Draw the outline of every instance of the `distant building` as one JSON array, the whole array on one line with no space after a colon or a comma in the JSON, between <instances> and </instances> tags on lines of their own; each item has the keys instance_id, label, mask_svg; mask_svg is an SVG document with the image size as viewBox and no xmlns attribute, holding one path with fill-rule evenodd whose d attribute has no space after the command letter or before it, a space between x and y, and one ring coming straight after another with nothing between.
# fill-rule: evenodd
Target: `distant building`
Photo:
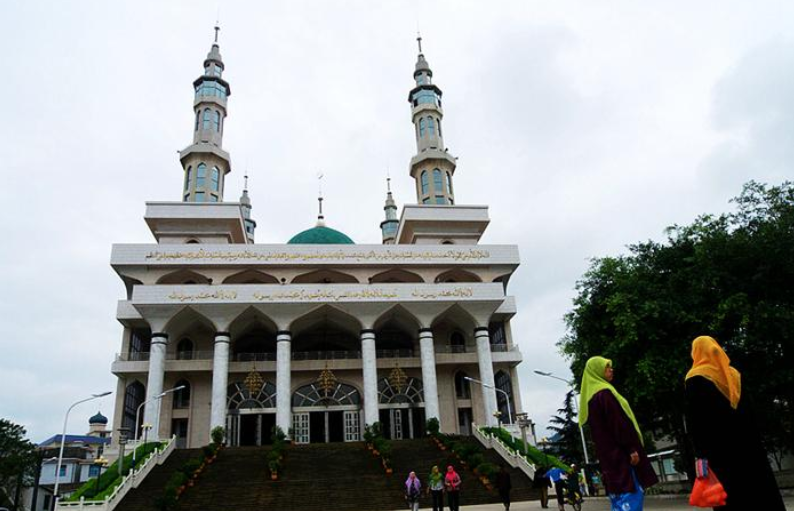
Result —
<instances>
[{"instance_id":1,"label":"distant building","mask_svg":"<svg viewBox=\"0 0 794 511\"><path fill-rule=\"evenodd\" d=\"M109 420L99 412L89 419L89 431L84 435L65 435L63 459L60 467L59 486L59 494L68 495L81 486L86 481L99 475L100 467L94 464L94 460L100 457L111 440L110 433L106 428ZM25 506L32 511L48 511L52 506L53 493L56 477L57 464L62 435L57 434L38 444L39 454L42 460L39 482L38 494L35 500L35 510L33 506L33 500L34 488L27 488L24 497Z\"/></svg>"},{"instance_id":2,"label":"distant building","mask_svg":"<svg viewBox=\"0 0 794 511\"><path fill-rule=\"evenodd\" d=\"M154 426L148 438L178 437L178 446L195 447L208 443L211 428L222 427L231 446L267 444L273 426L279 426L298 443L360 440L364 427L379 421L392 440L423 436L427 419L438 418L444 432L470 434L472 422L492 425L522 410L516 366L522 361L510 326L517 307L506 289L520 261L516 245L479 245L489 221L487 205L461 205L452 184L458 161L444 145L442 93L420 48L413 76L415 83L408 96L417 152L410 160L409 173L415 182L417 204L405 204L400 215L391 190L387 191L378 244L355 244L349 236L328 226L322 212L322 196L316 223L283 244L254 244L256 224L246 185L239 202L224 202L225 178L232 171L231 158L222 143L231 89L219 50L217 35L194 86L192 141L179 155L183 177L179 202L148 202L144 219L157 243L113 245L111 265L126 286L126 296L118 303L117 318L124 327L120 352L111 369L118 378L113 429L126 428L134 435L145 422ZM272 190L284 201L295 191ZM185 387L158 398L165 390ZM468 376L484 383L475 385Z\"/></svg>"}]
</instances>

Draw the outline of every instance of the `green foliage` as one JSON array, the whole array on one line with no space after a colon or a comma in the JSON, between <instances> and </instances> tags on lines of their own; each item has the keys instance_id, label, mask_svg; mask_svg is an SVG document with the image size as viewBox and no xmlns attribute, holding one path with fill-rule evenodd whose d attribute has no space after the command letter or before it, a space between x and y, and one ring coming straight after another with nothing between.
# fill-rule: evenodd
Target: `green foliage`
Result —
<instances>
[{"instance_id":1,"label":"green foliage","mask_svg":"<svg viewBox=\"0 0 794 511\"><path fill-rule=\"evenodd\" d=\"M479 474L488 478L488 479L492 479L499 470L497 466L491 463L484 462L476 466L476 468Z\"/></svg>"},{"instance_id":2,"label":"green foliage","mask_svg":"<svg viewBox=\"0 0 794 511\"><path fill-rule=\"evenodd\" d=\"M119 475L119 464L118 460L105 469L99 477L99 482L98 486L96 478L89 479L69 497L68 501L78 501L82 497L93 500L102 500L106 496L111 494L115 487L119 485L122 479ZM123 463L123 475L126 476L133 468L137 469L143 464L151 453L162 446L163 444L159 442L148 442L137 447L135 454L135 466L133 467L133 453L125 455Z\"/></svg>"},{"instance_id":3,"label":"green foliage","mask_svg":"<svg viewBox=\"0 0 794 511\"><path fill-rule=\"evenodd\" d=\"M432 436L438 435L440 428L440 423L438 418L432 417L426 421L426 429L428 433Z\"/></svg>"},{"instance_id":4,"label":"green foliage","mask_svg":"<svg viewBox=\"0 0 794 511\"><path fill-rule=\"evenodd\" d=\"M551 449L554 454L570 462L581 465L584 459L581 440L581 436L574 401L577 397L572 389L567 393L562 407L557 410L558 414L550 419L550 424L549 428L555 432L558 439L551 445ZM590 452L594 451L590 446Z\"/></svg>"},{"instance_id":5,"label":"green foliage","mask_svg":"<svg viewBox=\"0 0 794 511\"><path fill-rule=\"evenodd\" d=\"M221 426L217 426L212 429L210 434L212 442L217 445L221 445L223 442L225 434L225 429Z\"/></svg>"},{"instance_id":6,"label":"green foliage","mask_svg":"<svg viewBox=\"0 0 794 511\"><path fill-rule=\"evenodd\" d=\"M528 444L525 451L523 442L514 438L511 434L502 428L490 427L483 427L481 430L498 438L510 448L527 458L531 463L537 467L558 467L567 471L571 468L554 456L546 453Z\"/></svg>"},{"instance_id":7,"label":"green foliage","mask_svg":"<svg viewBox=\"0 0 794 511\"><path fill-rule=\"evenodd\" d=\"M776 419L758 421L766 447L775 455L794 451L794 305L794 182L772 187L750 181L733 201L737 211L717 216L701 216L690 225L668 227L666 242L649 241L630 246L628 255L594 259L589 270L578 283L573 310L566 315L568 332L558 345L570 360L573 373L580 376L588 358L597 354L613 359L616 386L631 404L642 429L675 438L687 461L691 456L683 425L684 377L691 364L691 340L700 335L710 335L720 342L742 375L743 395L752 400L757 416Z\"/></svg>"},{"instance_id":8,"label":"green foliage","mask_svg":"<svg viewBox=\"0 0 794 511\"><path fill-rule=\"evenodd\" d=\"M25 438L27 432L23 427L5 419L0 419L0 492L9 495L14 495L16 486L20 481L23 485L30 485L35 475L37 463L36 446Z\"/></svg>"}]
</instances>

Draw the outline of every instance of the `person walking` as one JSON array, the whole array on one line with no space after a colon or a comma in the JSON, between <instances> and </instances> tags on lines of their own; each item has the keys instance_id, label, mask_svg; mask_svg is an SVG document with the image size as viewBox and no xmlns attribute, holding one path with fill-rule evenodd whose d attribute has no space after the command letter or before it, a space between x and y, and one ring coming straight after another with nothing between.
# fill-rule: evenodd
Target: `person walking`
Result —
<instances>
[{"instance_id":1,"label":"person walking","mask_svg":"<svg viewBox=\"0 0 794 511\"><path fill-rule=\"evenodd\" d=\"M405 498L411 511L419 511L419 501L421 493L421 485L420 481L416 476L415 472L411 471L405 483Z\"/></svg>"},{"instance_id":2,"label":"person walking","mask_svg":"<svg viewBox=\"0 0 794 511\"><path fill-rule=\"evenodd\" d=\"M701 336L693 340L691 355L694 363L685 378L685 412L688 434L693 443L696 459L696 471L699 476L706 476L711 469L723 486L727 495L726 505L718 509L726 511L757 509L767 511L785 511L785 507L774 477L753 416L751 403L742 391L741 375L730 363L729 357L713 337Z\"/></svg>"},{"instance_id":3,"label":"person walking","mask_svg":"<svg viewBox=\"0 0 794 511\"><path fill-rule=\"evenodd\" d=\"M559 510L564 511L564 505L565 501L564 497L565 485L565 471L558 467L553 467L545 473L545 477L553 484L555 491Z\"/></svg>"},{"instance_id":4,"label":"person walking","mask_svg":"<svg viewBox=\"0 0 794 511\"><path fill-rule=\"evenodd\" d=\"M444 485L447 495L449 511L459 511L459 498L461 483L461 478L452 465L448 465L444 480Z\"/></svg>"},{"instance_id":5,"label":"person walking","mask_svg":"<svg viewBox=\"0 0 794 511\"><path fill-rule=\"evenodd\" d=\"M428 492L431 496L432 500L432 507L433 511L443 511L443 504L444 478L443 473L440 473L438 466L433 466L430 474L428 477Z\"/></svg>"},{"instance_id":6,"label":"person walking","mask_svg":"<svg viewBox=\"0 0 794 511\"><path fill-rule=\"evenodd\" d=\"M628 401L610 384L614 377L614 371L611 360L596 355L587 361L583 374L581 384L579 421L582 426L589 423L601 469L604 485L613 507L625 511L641 511L643 507L644 495L645 490L657 483L658 479L644 451L642 433Z\"/></svg>"},{"instance_id":7,"label":"person walking","mask_svg":"<svg viewBox=\"0 0 794 511\"><path fill-rule=\"evenodd\" d=\"M510 501L510 492L512 487L510 475L505 466L501 465L498 473L496 477L496 486L505 509L505 511L509 511L511 502Z\"/></svg>"},{"instance_id":8,"label":"person walking","mask_svg":"<svg viewBox=\"0 0 794 511\"><path fill-rule=\"evenodd\" d=\"M535 471L533 482L533 488L539 490L540 494L540 500L541 508L545 509L548 508L548 490L550 483L548 478L546 475L547 470L545 466L539 466Z\"/></svg>"}]
</instances>

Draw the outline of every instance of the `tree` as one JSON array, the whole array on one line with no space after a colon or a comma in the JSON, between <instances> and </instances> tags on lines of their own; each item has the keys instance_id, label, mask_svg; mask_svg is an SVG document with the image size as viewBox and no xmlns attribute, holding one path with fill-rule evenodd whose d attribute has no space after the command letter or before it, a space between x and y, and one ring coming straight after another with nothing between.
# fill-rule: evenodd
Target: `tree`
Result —
<instances>
[{"instance_id":1,"label":"tree","mask_svg":"<svg viewBox=\"0 0 794 511\"><path fill-rule=\"evenodd\" d=\"M564 400L563 407L557 410L558 415L554 416L550 419L548 428L556 433L552 447L553 450L556 455L567 462L572 462L581 464L584 458L583 454L577 415L575 409L574 400L576 397L573 390L567 392Z\"/></svg>"},{"instance_id":2,"label":"tree","mask_svg":"<svg viewBox=\"0 0 794 511\"><path fill-rule=\"evenodd\" d=\"M0 492L4 493L8 501L15 502L16 489L18 485L29 486L35 475L37 460L37 453L36 446L25 438L26 432L23 427L5 419L0 419ZM19 502L14 504L18 506Z\"/></svg>"},{"instance_id":3,"label":"tree","mask_svg":"<svg viewBox=\"0 0 794 511\"><path fill-rule=\"evenodd\" d=\"M629 246L629 255L596 259L578 284L573 310L566 315L567 333L558 345L570 361L574 374L580 375L589 356L602 355L614 361L616 387L629 400L643 429L675 438L690 468L691 453L683 420L683 378L691 363L691 340L700 335L710 335L720 342L743 377L743 399L750 399L759 417L769 418L759 422L765 444L774 455L794 451L793 417L794 391L794 281L794 183L786 182L775 188L750 181L734 201L737 211L717 216L701 216L689 226L670 226L665 243L650 241Z\"/></svg>"}]
</instances>

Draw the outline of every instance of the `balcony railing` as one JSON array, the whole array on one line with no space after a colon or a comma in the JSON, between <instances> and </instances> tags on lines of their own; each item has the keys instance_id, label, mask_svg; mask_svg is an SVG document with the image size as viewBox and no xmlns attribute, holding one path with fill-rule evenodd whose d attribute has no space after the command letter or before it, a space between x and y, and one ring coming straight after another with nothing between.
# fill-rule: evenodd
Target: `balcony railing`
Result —
<instances>
[{"instance_id":1,"label":"balcony railing","mask_svg":"<svg viewBox=\"0 0 794 511\"><path fill-rule=\"evenodd\" d=\"M292 360L300 361L323 360L339 360L362 359L361 351L355 350L332 350L328 351L300 351L292 352ZM166 360L173 361L206 360L212 360L214 356L214 351L194 351L190 352L166 353ZM239 353L230 355L230 360L237 362L251 362L276 361L276 352L267 352L265 353ZM412 349L378 349L376 353L377 358L413 358L419 355ZM476 346L468 345L442 345L435 348L436 353L453 354L476 353ZM150 352L139 352L138 353L116 354L116 361L127 362L148 361ZM501 353L518 351L518 345L511 346L504 344L491 344L491 351Z\"/></svg>"}]
</instances>

